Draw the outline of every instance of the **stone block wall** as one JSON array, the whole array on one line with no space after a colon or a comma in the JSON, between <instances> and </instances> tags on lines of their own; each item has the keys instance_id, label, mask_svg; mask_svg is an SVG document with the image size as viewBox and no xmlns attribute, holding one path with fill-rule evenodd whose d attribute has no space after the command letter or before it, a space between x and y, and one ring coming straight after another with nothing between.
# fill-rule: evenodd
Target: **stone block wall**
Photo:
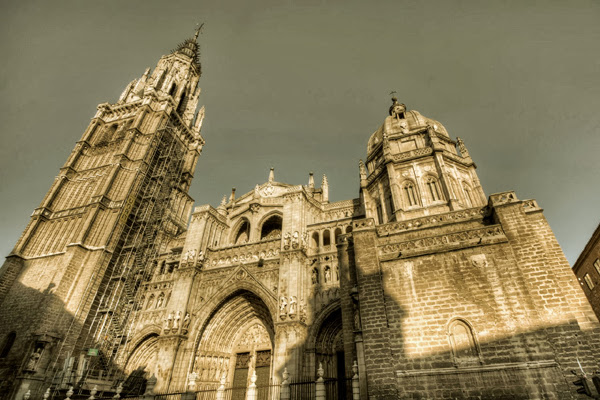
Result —
<instances>
[{"instance_id":1,"label":"stone block wall","mask_svg":"<svg viewBox=\"0 0 600 400\"><path fill-rule=\"evenodd\" d=\"M491 195L490 206L481 217L440 219L436 225L424 226L419 223L403 231L381 235L382 230L371 220L354 221L353 239L369 398L468 398L474 396L485 398L530 398L534 397L571 398L574 392L570 370L582 367L588 374L596 370L600 353L599 324L578 285L552 232L535 202L517 200L513 193Z\"/></svg>"}]
</instances>

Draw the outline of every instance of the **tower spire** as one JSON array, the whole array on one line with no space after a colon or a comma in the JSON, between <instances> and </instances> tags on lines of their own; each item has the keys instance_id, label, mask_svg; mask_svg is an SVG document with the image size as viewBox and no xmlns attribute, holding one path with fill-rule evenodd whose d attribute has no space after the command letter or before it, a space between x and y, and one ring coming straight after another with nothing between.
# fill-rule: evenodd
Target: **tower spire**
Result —
<instances>
[{"instance_id":1,"label":"tower spire","mask_svg":"<svg viewBox=\"0 0 600 400\"><path fill-rule=\"evenodd\" d=\"M197 28L196 28L194 37L194 41L197 41L197 39L199 35L202 31L204 24L205 23L200 23L202 24L197 24Z\"/></svg>"}]
</instances>

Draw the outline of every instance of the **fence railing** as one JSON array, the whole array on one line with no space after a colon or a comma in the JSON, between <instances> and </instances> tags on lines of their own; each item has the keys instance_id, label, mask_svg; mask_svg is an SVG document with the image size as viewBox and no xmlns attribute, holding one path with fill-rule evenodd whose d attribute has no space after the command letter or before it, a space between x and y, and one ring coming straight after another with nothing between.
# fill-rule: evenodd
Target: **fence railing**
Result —
<instances>
[{"instance_id":1,"label":"fence railing","mask_svg":"<svg viewBox=\"0 0 600 400\"><path fill-rule=\"evenodd\" d=\"M123 390L123 383L119 384L112 397L104 397L109 393L103 392L99 393L96 387L86 393L83 391L75 392L72 386L67 390L57 388L53 394L49 387L42 397L34 396L29 391L16 400L99 400L118 399L141 400L332 400L349 399L356 400L360 399L358 368L355 360L352 370L353 374L352 378L346 378L336 379L323 377L324 372L320 363L317 373L318 378L314 381L290 382L290 374L284 368L282 384L256 385L256 373L253 374L250 386L225 388L225 378L221 379L221 384L218 388L212 387L204 387L197 391L194 376L188 376L189 391L184 392L154 393L153 389L156 382L154 376L147 380L146 393L142 395L131 396L126 393L121 394Z\"/></svg>"}]
</instances>

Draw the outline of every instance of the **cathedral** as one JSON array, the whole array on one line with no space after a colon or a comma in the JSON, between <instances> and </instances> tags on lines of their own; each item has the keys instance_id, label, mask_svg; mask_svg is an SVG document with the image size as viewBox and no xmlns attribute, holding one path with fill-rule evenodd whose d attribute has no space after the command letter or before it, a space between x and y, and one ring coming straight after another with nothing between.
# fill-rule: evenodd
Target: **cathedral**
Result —
<instances>
[{"instance_id":1,"label":"cathedral","mask_svg":"<svg viewBox=\"0 0 600 400\"><path fill-rule=\"evenodd\" d=\"M537 202L508 191L486 196L477 176L475 164L463 140L451 136L441 123L393 99L389 110L382 110L382 124L372 135L365 131L366 151L364 160L357 160L357 198L330 203L328 180L309 175L306 185L279 182L272 168L265 181L246 194L233 191L218 206L196 205L188 193L204 143L201 131L205 108L198 109L201 69L196 33L127 86L116 102L101 104L0 270L0 397L7 400L87 398L94 393L140 395L152 381L154 393L210 392L220 386L240 389L230 398L253 399L244 388L273 386L283 382L314 382L317 376L338 387L326 399L352 398L346 379L358 376L359 399L573 399L597 396L600 385L600 326ZM291 398L315 398L307 392Z\"/></svg>"}]
</instances>

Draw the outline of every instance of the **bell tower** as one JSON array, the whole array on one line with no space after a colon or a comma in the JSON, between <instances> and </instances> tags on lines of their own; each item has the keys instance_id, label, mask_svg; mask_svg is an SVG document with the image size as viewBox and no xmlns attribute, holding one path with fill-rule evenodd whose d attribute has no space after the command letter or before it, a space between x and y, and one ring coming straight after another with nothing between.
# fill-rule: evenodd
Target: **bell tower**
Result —
<instances>
[{"instance_id":1,"label":"bell tower","mask_svg":"<svg viewBox=\"0 0 600 400\"><path fill-rule=\"evenodd\" d=\"M398 102L397 98L392 98L389 114L380 128L372 134L368 142L366 163L360 160L359 164L361 188L361 196L364 200L366 214L368 218L373 218L379 224L410 219L422 216L440 214L455 210L487 205L487 201L475 171L476 167L461 139L452 140L443 125L437 121L425 117L415 110L407 110L406 106Z\"/></svg>"},{"instance_id":2,"label":"bell tower","mask_svg":"<svg viewBox=\"0 0 600 400\"><path fill-rule=\"evenodd\" d=\"M12 337L11 347L0 361L0 375L10 382L0 397L19 398L29 389L32 395L41 391L41 382L52 382L53 390L65 390L66 386L85 378L109 379L119 373L117 365L124 345L135 331L136 312L143 300L138 289L156 267L153 259L175 238L185 231L193 202L188 192L204 142L200 132L204 116L204 107L197 112L201 71L197 30L195 36L178 45L170 54L161 57L152 73L149 69L127 86L116 103L102 103L38 208L34 210L28 225L0 271L0 338Z\"/></svg>"}]
</instances>

